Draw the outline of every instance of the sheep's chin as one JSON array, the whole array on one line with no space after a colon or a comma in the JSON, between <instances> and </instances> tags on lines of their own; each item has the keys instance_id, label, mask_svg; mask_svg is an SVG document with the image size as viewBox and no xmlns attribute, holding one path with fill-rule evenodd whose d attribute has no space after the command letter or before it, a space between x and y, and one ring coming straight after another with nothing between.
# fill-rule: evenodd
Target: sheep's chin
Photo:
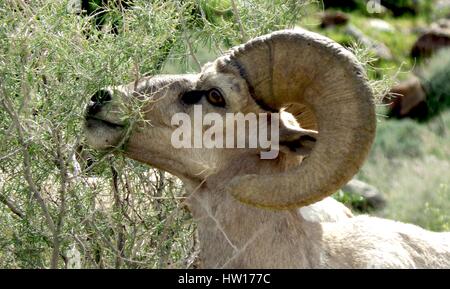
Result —
<instances>
[{"instance_id":1,"label":"sheep's chin","mask_svg":"<svg viewBox=\"0 0 450 289\"><path fill-rule=\"evenodd\" d=\"M93 118L88 118L85 122L84 127L86 140L88 145L95 149L100 150L105 150L113 148L117 146L120 142L122 138L124 126Z\"/></svg>"}]
</instances>

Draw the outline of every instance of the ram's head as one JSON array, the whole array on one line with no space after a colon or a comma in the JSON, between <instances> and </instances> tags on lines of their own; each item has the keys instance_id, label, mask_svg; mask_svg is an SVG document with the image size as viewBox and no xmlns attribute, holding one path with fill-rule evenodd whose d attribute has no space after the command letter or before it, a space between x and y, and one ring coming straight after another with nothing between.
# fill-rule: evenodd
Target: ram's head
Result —
<instances>
[{"instance_id":1,"label":"ram's head","mask_svg":"<svg viewBox=\"0 0 450 289\"><path fill-rule=\"evenodd\" d=\"M126 137L124 152L129 157L171 172L187 182L198 184L204 182L210 186L223 186L240 201L258 206L282 209L303 206L317 201L334 192L349 180L361 166L373 141L375 129L375 115L372 94L362 69L352 54L341 46L327 38L304 30L286 30L260 37L233 49L229 53L206 65L199 74L153 76L130 84L98 91L92 98L86 114L86 135L88 143L95 148L103 149L119 145L124 136L123 107L137 100L143 102L141 113L145 121L135 123ZM173 146L172 137L178 126L171 118L177 113L187 113L194 123L195 104L202 105L203 114L212 112L223 116L227 113L264 113L273 114L285 111L281 116L291 113L291 119L283 117L279 129L280 154L274 159L264 160L260 158L262 147L232 149L199 147L177 148ZM273 123L265 120L267 127Z\"/></svg>"}]
</instances>

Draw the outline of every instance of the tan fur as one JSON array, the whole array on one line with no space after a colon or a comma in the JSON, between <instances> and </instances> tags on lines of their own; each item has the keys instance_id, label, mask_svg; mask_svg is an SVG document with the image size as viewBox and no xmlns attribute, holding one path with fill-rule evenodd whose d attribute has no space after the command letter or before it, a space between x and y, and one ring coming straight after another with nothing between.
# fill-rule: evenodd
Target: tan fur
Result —
<instances>
[{"instance_id":1,"label":"tan fur","mask_svg":"<svg viewBox=\"0 0 450 289\"><path fill-rule=\"evenodd\" d=\"M415 226L366 216L354 217L345 207L327 199L307 207L284 210L263 209L241 203L230 194L229 186L238 178L251 176L255 185L248 187L241 185L240 189L246 189L252 198L261 198L259 189L265 190L264 197L270 198L269 189L273 187L272 198L280 201L279 195L316 188L311 194L296 194L295 202L311 203L307 198L312 196L315 202L324 198L356 171L370 145L374 127L372 116L343 114L344 122L337 126L330 116L342 114L335 100L331 106L321 107L321 117L328 118L327 124L347 132L350 137L338 143L329 138L321 144L321 150L315 149L315 157L300 155L282 149L277 159L261 161L259 149L221 149L191 148L175 149L171 144L171 134L177 128L171 125L171 116L180 111L192 115L192 107L181 102L180 97L184 92L196 89L220 88L228 105L224 108L217 108L201 100L204 112L215 112L223 115L227 112L268 112L256 102L246 81L236 71L224 69L220 61L207 65L199 75L159 76L143 79L137 83L110 89L118 91L111 102L105 105L96 117L116 124L122 121L111 107L126 106L135 97L147 99L142 109L144 120L135 124L124 147L124 153L129 157L167 171L179 177L184 183L189 196L187 204L198 225L200 244L200 258L203 267L212 268L417 268L450 268L450 233L432 233ZM93 120L86 127L86 139L91 146L101 149L120 144L119 131L107 129L101 120ZM371 103L356 92L366 92L366 86L359 74L353 80L358 88L354 91L346 89L347 96L353 96L340 107L357 110L363 108L372 113ZM292 137L300 128L292 128L294 121L290 117L280 130ZM348 53L320 38L316 45L331 45L337 55L345 58ZM322 127L323 135L340 137L338 132ZM302 176L292 172L309 174L309 184L302 183ZM291 170L302 165L304 161L310 165L297 171ZM355 161L351 156L359 153L359 160ZM330 92L327 97L340 99ZM284 178L284 174L290 171L290 178ZM325 209L334 211L326 216ZM323 151L325 155L322 159L318 153ZM364 105L356 103L360 97ZM363 123L351 124L355 119ZM341 159L330 165L334 158ZM336 152L346 153L344 158ZM362 126L365 120L370 127ZM282 101L274 97L274 103ZM352 130L363 130L358 134ZM349 76L354 70L348 69Z\"/></svg>"},{"instance_id":2,"label":"tan fur","mask_svg":"<svg viewBox=\"0 0 450 289\"><path fill-rule=\"evenodd\" d=\"M241 149L196 149L176 150L170 144L170 135L173 129L168 124L169 115L176 109L171 103L175 103L181 86L177 86L173 91L165 92L166 98L156 102L148 115L150 124L134 131L128 142L125 154L130 157L168 171L180 177L184 182L189 195L188 206L198 225L201 250L200 257L202 266L208 268L409 268L450 267L450 235L446 233L434 233L423 230L415 226L366 216L351 217L346 208L337 206L334 210L335 216L325 220L334 222L323 222L322 216L327 208L319 203L298 210L282 211L262 209L240 203L226 191L227 184L235 175L256 174L262 175L284 170L297 163L283 154L275 161L261 161L256 151ZM101 139L103 132L90 143L97 144ZM316 214L312 218L305 210ZM87 134L89 139L89 135L96 133L92 131Z\"/></svg>"},{"instance_id":3,"label":"tan fur","mask_svg":"<svg viewBox=\"0 0 450 289\"><path fill-rule=\"evenodd\" d=\"M309 207L319 206L320 211L321 202L301 209L288 211L278 211L256 208L239 202L225 192L227 174L214 176L199 189L189 189L192 193L188 200L188 205L198 225L201 248L200 259L202 266L206 268L370 268L450 268L450 233L435 233L424 230L416 226L378 218L365 216L336 218L330 222L319 220L320 212L316 219L308 219L300 212ZM223 180L223 185L216 185L215 177ZM209 187L210 183L218 187L214 189Z\"/></svg>"}]
</instances>

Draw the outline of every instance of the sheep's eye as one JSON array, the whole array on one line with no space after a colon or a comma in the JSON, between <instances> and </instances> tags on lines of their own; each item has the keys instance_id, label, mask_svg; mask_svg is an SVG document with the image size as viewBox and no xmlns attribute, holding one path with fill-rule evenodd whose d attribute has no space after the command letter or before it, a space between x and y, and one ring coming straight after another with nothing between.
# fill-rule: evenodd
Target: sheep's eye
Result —
<instances>
[{"instance_id":1,"label":"sheep's eye","mask_svg":"<svg viewBox=\"0 0 450 289\"><path fill-rule=\"evenodd\" d=\"M207 101L212 105L220 107L224 107L226 104L225 100L222 95L220 91L216 89L210 89L207 93Z\"/></svg>"}]
</instances>

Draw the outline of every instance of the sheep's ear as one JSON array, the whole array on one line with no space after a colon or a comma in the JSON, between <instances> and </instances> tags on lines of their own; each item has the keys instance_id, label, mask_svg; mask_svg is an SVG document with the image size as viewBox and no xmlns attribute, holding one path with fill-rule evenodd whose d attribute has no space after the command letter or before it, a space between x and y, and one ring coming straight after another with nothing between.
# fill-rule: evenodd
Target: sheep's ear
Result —
<instances>
[{"instance_id":1,"label":"sheep's ear","mask_svg":"<svg viewBox=\"0 0 450 289\"><path fill-rule=\"evenodd\" d=\"M310 154L317 140L318 136L318 132L313 130L308 130L300 128L287 126L280 122L279 140L280 144L280 151L286 153L296 153L294 154L305 156Z\"/></svg>"}]
</instances>

